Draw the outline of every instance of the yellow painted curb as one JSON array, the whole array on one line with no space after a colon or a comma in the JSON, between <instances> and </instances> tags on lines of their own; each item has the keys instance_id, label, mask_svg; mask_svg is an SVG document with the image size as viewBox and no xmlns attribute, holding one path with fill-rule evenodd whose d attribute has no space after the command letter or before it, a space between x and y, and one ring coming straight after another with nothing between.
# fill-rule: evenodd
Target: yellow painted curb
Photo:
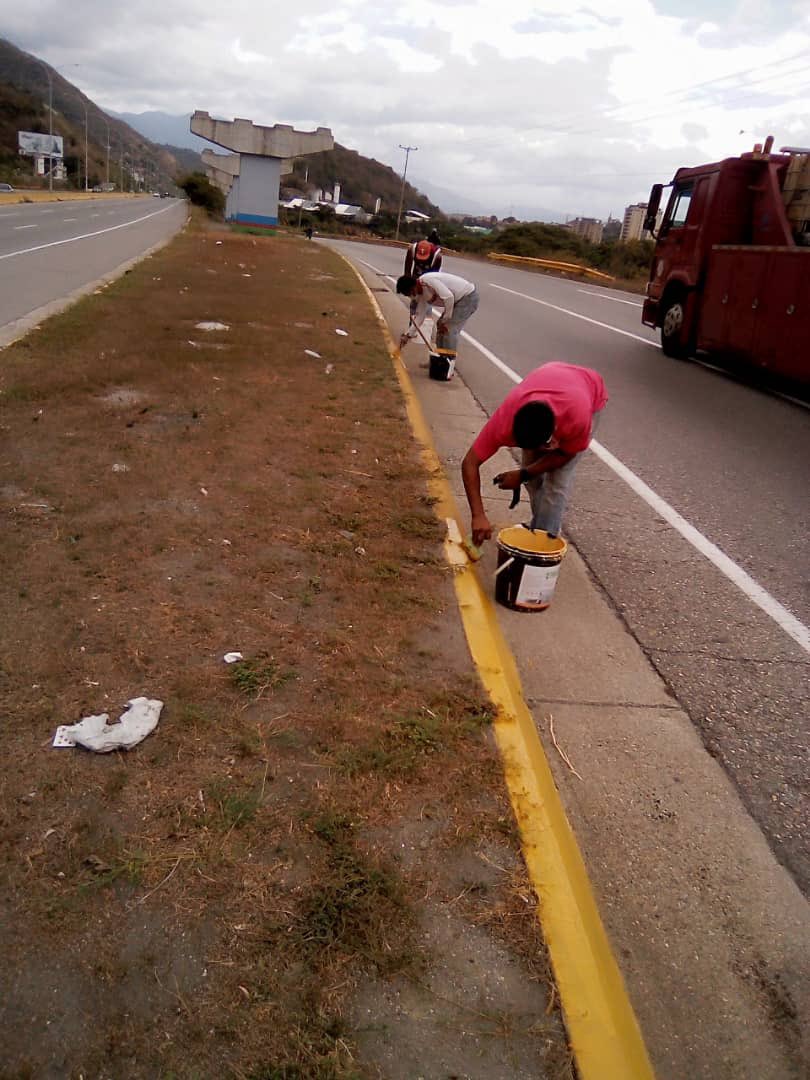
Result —
<instances>
[{"instance_id":1,"label":"yellow painted curb","mask_svg":"<svg viewBox=\"0 0 810 1080\"><path fill-rule=\"evenodd\" d=\"M449 523L445 554L454 571L456 595L471 654L483 684L498 711L493 730L503 759L506 782L520 831L525 862L538 899L538 913L548 947L574 1056L582 1080L652 1080L654 1075L641 1033L599 913L582 856L564 811L534 720L525 702L514 658L500 629L492 603L460 543L457 508L408 373L398 353L378 303L356 268L346 259L361 282L379 322L400 383L412 429L419 443L437 513Z\"/></svg>"},{"instance_id":2,"label":"yellow painted curb","mask_svg":"<svg viewBox=\"0 0 810 1080\"><path fill-rule=\"evenodd\" d=\"M112 197L120 198L124 197L129 198L143 197L141 193L118 192L102 193L95 192L61 191L52 193L46 190L22 190L13 192L0 193L0 205L41 202L52 202L85 201L94 199L101 200Z\"/></svg>"}]
</instances>

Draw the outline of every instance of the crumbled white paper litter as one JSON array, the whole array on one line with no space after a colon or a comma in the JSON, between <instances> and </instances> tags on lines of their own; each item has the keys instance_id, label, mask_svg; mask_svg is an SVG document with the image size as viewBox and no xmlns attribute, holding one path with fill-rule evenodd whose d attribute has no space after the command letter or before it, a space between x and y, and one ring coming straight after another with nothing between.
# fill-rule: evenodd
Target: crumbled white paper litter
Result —
<instances>
[{"instance_id":1,"label":"crumbled white paper litter","mask_svg":"<svg viewBox=\"0 0 810 1080\"><path fill-rule=\"evenodd\" d=\"M306 349L304 351L306 355L308 355L314 358L321 358L320 354L314 350Z\"/></svg>"},{"instance_id":2,"label":"crumbled white paper litter","mask_svg":"<svg viewBox=\"0 0 810 1080\"><path fill-rule=\"evenodd\" d=\"M204 331L215 331L228 330L230 329L229 325L215 321L205 321L195 324L195 328Z\"/></svg>"},{"instance_id":3,"label":"crumbled white paper litter","mask_svg":"<svg viewBox=\"0 0 810 1080\"><path fill-rule=\"evenodd\" d=\"M243 653L236 651L227 653L223 657L223 661L228 664L231 664L243 660Z\"/></svg>"},{"instance_id":4,"label":"crumbled white paper litter","mask_svg":"<svg viewBox=\"0 0 810 1080\"><path fill-rule=\"evenodd\" d=\"M57 747L70 747L78 745L98 753L104 753L119 749L131 749L148 736L157 726L163 704L161 700L138 697L129 701L126 709L121 715L117 723L109 725L109 714L94 715L84 718L77 724L57 727L52 746Z\"/></svg>"}]
</instances>

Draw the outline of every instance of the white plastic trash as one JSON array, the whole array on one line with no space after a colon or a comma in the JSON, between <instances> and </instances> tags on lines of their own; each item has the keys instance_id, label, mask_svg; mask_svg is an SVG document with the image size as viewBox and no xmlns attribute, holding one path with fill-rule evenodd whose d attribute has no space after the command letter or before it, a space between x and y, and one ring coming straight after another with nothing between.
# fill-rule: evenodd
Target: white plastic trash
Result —
<instances>
[{"instance_id":1,"label":"white plastic trash","mask_svg":"<svg viewBox=\"0 0 810 1080\"><path fill-rule=\"evenodd\" d=\"M145 739L157 726L163 705L161 700L138 697L129 701L126 709L115 724L109 725L109 714L94 715L84 718L78 724L58 727L52 745L56 747L69 747L78 745L98 753L105 753L120 749L129 750Z\"/></svg>"}]
</instances>

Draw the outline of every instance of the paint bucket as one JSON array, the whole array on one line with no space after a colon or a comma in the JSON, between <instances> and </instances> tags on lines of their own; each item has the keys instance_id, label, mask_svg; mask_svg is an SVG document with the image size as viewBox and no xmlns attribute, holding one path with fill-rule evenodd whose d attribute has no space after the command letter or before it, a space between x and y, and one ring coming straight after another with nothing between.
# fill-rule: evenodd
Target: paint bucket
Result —
<instances>
[{"instance_id":1,"label":"paint bucket","mask_svg":"<svg viewBox=\"0 0 810 1080\"><path fill-rule=\"evenodd\" d=\"M437 348L435 352L431 352L429 356L429 378L440 381L449 381L454 376L456 354L454 351Z\"/></svg>"},{"instance_id":2,"label":"paint bucket","mask_svg":"<svg viewBox=\"0 0 810 1080\"><path fill-rule=\"evenodd\" d=\"M562 538L550 536L542 530L532 530L522 526L514 526L501 530L497 537L498 555L495 592L496 602L514 610L526 612L542 611L548 607L553 597L561 562L567 551L567 544Z\"/></svg>"}]
</instances>

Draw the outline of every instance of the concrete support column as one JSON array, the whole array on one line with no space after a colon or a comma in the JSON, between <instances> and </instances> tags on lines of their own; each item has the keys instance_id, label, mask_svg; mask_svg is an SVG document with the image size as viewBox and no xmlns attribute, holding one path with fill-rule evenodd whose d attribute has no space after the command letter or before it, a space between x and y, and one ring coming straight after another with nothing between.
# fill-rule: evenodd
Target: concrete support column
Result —
<instances>
[{"instance_id":1,"label":"concrete support column","mask_svg":"<svg viewBox=\"0 0 810 1080\"><path fill-rule=\"evenodd\" d=\"M219 155L207 150L202 153L208 175L226 192L226 219L247 226L272 229L278 222L279 183L281 174L288 167L285 160L311 153L334 149L334 142L330 129L321 127L313 132L296 131L288 125L258 126L246 119L237 119L232 122L213 119L208 113L197 110L191 118L190 129L195 134L236 153L229 155Z\"/></svg>"}]
</instances>

